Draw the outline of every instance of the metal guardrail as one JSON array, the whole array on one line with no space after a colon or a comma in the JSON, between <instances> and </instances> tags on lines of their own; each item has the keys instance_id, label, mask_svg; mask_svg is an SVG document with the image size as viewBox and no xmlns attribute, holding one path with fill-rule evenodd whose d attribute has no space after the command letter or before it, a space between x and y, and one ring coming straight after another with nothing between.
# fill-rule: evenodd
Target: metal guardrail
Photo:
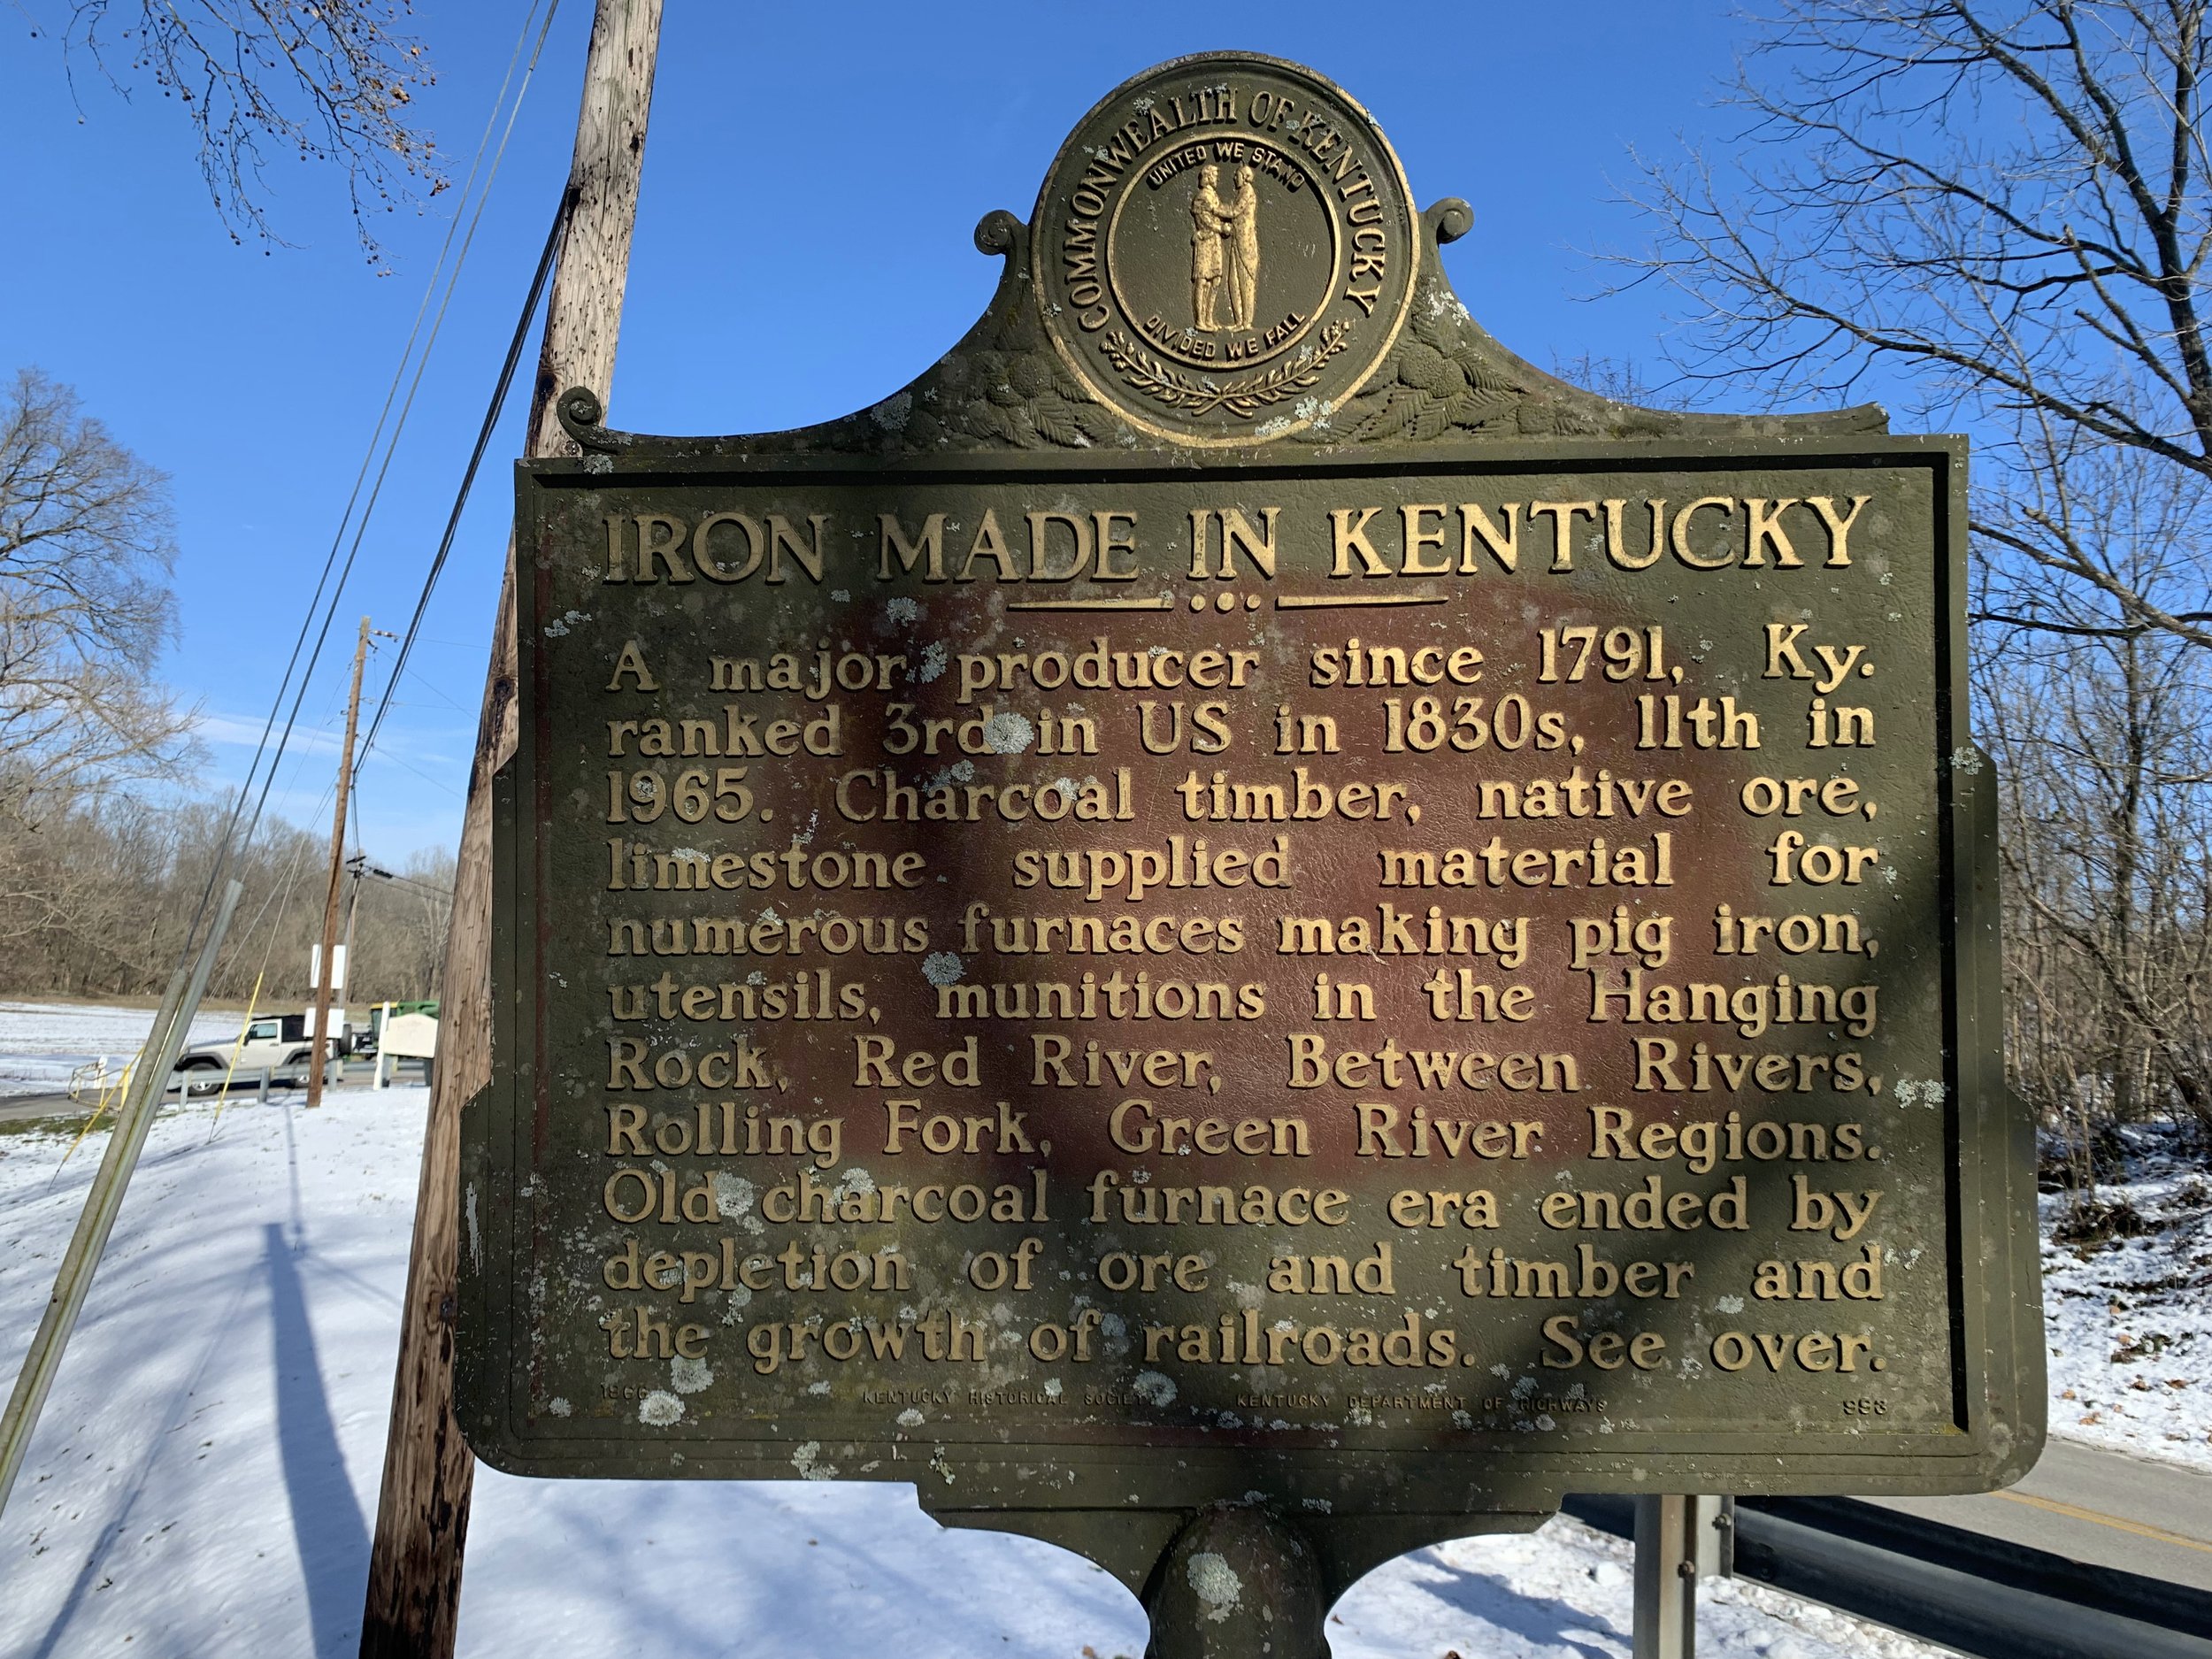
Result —
<instances>
[{"instance_id":1,"label":"metal guardrail","mask_svg":"<svg viewBox=\"0 0 2212 1659\"><path fill-rule=\"evenodd\" d=\"M1983 1659L2212 1659L2212 1594L2159 1579L2099 1567L1851 1499L1740 1499L1735 1512L1735 1574ZM1565 1500L1564 1512L1617 1536L1633 1537L1633 1499L1619 1496L1575 1496Z\"/></svg>"}]
</instances>

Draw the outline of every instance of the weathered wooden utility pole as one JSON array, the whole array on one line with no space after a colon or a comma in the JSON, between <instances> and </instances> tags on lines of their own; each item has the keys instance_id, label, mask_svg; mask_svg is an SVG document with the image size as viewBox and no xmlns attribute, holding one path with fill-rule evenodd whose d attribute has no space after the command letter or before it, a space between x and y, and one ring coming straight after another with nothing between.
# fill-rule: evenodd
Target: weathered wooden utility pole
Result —
<instances>
[{"instance_id":1,"label":"weathered wooden utility pole","mask_svg":"<svg viewBox=\"0 0 2212 1659\"><path fill-rule=\"evenodd\" d=\"M324 913L318 949L311 1062L307 1082L305 1106L310 1109L319 1107L328 1059L326 1047L331 1002L335 979L335 948L343 867L343 848L362 683L371 631L371 618L362 617L353 665L345 729L336 784L334 823Z\"/></svg>"},{"instance_id":2,"label":"weathered wooden utility pole","mask_svg":"<svg viewBox=\"0 0 2212 1659\"><path fill-rule=\"evenodd\" d=\"M515 553L511 542L496 618L456 875L456 897L443 970L439 1050L434 1073L394 1395L363 1624L362 1659L440 1659L453 1653L473 1463L452 1416L453 1313L457 1268L459 1123L463 1105L489 1080L490 780L514 749ZM568 223L551 291L528 428L529 456L569 452L552 406L558 392L579 385L609 399L661 24L662 0L597 0L565 204Z\"/></svg>"}]
</instances>

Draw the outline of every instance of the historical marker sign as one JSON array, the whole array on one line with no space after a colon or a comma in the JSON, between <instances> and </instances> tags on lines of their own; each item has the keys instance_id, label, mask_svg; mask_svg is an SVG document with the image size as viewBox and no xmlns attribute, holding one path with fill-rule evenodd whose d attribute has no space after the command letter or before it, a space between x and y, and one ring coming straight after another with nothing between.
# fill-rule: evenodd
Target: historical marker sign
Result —
<instances>
[{"instance_id":1,"label":"historical marker sign","mask_svg":"<svg viewBox=\"0 0 2212 1659\"><path fill-rule=\"evenodd\" d=\"M497 1083L466 1121L463 1414L480 1454L526 1472L910 1479L934 1512L1067 1539L1138 1578L1181 1513L1256 1493L1298 1517L1344 1572L1414 1540L1550 1509L1566 1490L1946 1491L1986 1487L2032 1459L2042 1426L2027 1129L2001 1077L1988 779L1964 726L1962 445L1886 434L1866 411L1792 420L1677 417L1609 404L1532 371L1467 319L1435 258L1464 207L1414 212L1392 153L1358 106L1310 73L1259 58L1170 64L1115 93L1077 128L1026 227L996 214L978 234L1010 266L985 323L925 380L860 417L793 434L690 441L607 432L587 397L564 411L585 453L521 472L520 745L500 806Z\"/></svg>"}]
</instances>

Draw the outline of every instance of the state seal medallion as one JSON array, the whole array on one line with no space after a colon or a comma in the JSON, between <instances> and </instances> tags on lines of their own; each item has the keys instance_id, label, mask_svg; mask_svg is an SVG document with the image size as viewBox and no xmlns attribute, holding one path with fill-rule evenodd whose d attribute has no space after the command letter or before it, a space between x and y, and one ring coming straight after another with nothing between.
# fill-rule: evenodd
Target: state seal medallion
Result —
<instances>
[{"instance_id":1,"label":"state seal medallion","mask_svg":"<svg viewBox=\"0 0 2212 1659\"><path fill-rule=\"evenodd\" d=\"M1033 219L1033 277L1055 348L1091 391L1141 427L1192 445L1249 445L1288 434L1321 420L1363 384L1394 343L1413 296L1419 243L1417 219L1398 158L1362 106L1325 79L1295 65L1252 54L1211 54L1165 63L1115 89L1079 124L1047 177Z\"/></svg>"}]
</instances>

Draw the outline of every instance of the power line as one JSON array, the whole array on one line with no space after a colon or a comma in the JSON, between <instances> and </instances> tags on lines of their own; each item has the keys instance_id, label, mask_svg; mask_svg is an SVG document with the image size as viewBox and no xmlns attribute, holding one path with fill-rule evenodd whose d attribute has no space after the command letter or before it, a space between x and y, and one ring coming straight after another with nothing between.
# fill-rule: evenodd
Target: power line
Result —
<instances>
[{"instance_id":1,"label":"power line","mask_svg":"<svg viewBox=\"0 0 2212 1659\"><path fill-rule=\"evenodd\" d=\"M372 879L413 888L449 902L453 902L452 889L386 870L367 861L365 855L358 855L348 863L348 871L359 881Z\"/></svg>"},{"instance_id":2,"label":"power line","mask_svg":"<svg viewBox=\"0 0 2212 1659\"><path fill-rule=\"evenodd\" d=\"M548 0L539 31L457 251L453 247L465 214L457 207L358 472L244 780L241 785L205 887L184 938L186 954L238 844L238 823L265 753L270 758L242 839L250 844L257 827L324 645L449 305L559 3ZM540 2L532 0L462 192L463 203L479 174ZM297 687L272 753L270 739L298 668ZM446 273L445 288L425 337L422 326L442 270ZM330 580L350 522L354 536L334 588ZM311 627L316 634L303 669L298 667ZM365 503L361 495L373 463L377 471ZM408 389L394 419L393 404L403 382ZM380 465L375 454L389 421ZM415 364L411 380L406 373L411 357Z\"/></svg>"},{"instance_id":3,"label":"power line","mask_svg":"<svg viewBox=\"0 0 2212 1659\"><path fill-rule=\"evenodd\" d=\"M439 580L449 555L472 486L506 401L527 339L528 331L557 257L565 230L571 203L565 193L555 213L529 289L438 547L426 575L408 626L404 629L389 675L357 757L357 777L375 742Z\"/></svg>"},{"instance_id":4,"label":"power line","mask_svg":"<svg viewBox=\"0 0 2212 1659\"><path fill-rule=\"evenodd\" d=\"M489 198L489 195L559 2L550 0L535 44L481 190L478 194L473 213L452 265L426 340L416 360L414 373L378 469L369 497L355 524L354 535L335 586L324 610L315 645L286 726L284 739L288 738L315 666L329 633L346 586L364 541L368 524L387 478L403 432L426 371L429 357L458 283L459 276ZM269 792L266 783L257 804L253 824L257 824ZM526 35L530 18L526 13L523 29Z\"/></svg>"}]
</instances>

